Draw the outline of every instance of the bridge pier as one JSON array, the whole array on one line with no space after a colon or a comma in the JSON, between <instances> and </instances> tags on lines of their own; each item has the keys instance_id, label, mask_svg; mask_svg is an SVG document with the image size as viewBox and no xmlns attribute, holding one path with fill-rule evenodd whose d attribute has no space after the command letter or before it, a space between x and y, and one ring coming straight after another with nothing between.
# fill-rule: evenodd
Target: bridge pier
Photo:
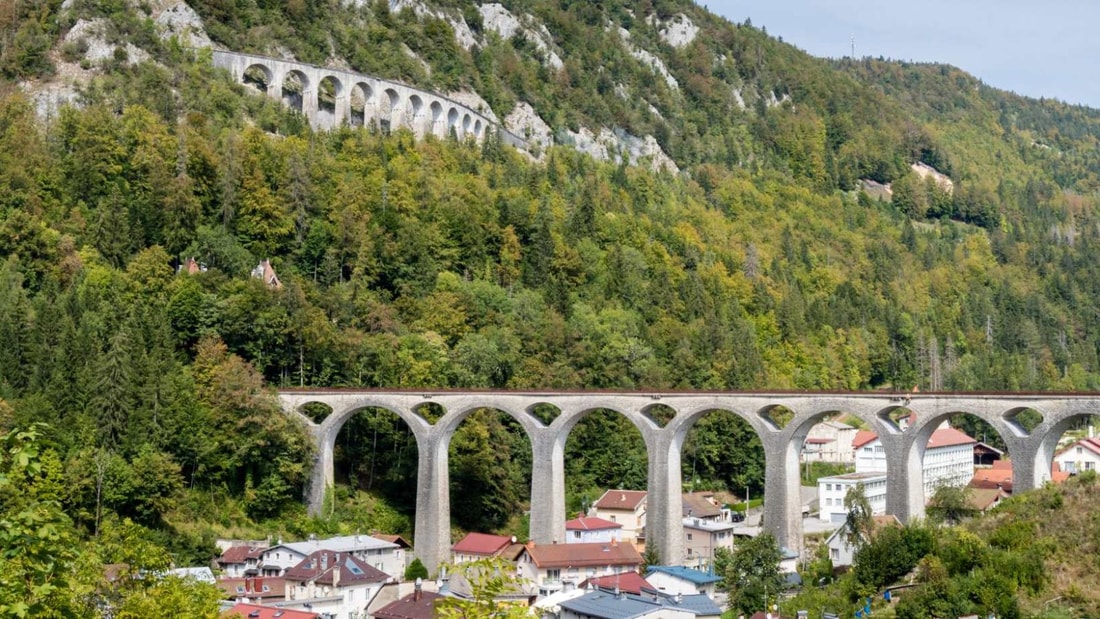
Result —
<instances>
[{"instance_id":1,"label":"bridge pier","mask_svg":"<svg viewBox=\"0 0 1100 619\"><path fill-rule=\"evenodd\" d=\"M314 425L309 427L314 449L314 460L311 472L310 480L306 488L306 496L307 510L310 515L317 516L322 516L326 495L334 486L334 468L333 453L335 438L335 434L325 432L323 426Z\"/></svg>"},{"instance_id":2,"label":"bridge pier","mask_svg":"<svg viewBox=\"0 0 1100 619\"><path fill-rule=\"evenodd\" d=\"M414 551L431 575L435 576L441 566L450 560L451 533L449 490L448 449L450 436L438 433L434 427L432 432L417 434L418 458L418 472L416 506L414 530Z\"/></svg>"},{"instance_id":3,"label":"bridge pier","mask_svg":"<svg viewBox=\"0 0 1100 619\"><path fill-rule=\"evenodd\" d=\"M780 545L796 552L800 552L803 546L799 455L802 446L786 440L786 434L781 435L766 435L762 437L765 454L765 493L766 507L764 511L763 529L772 534Z\"/></svg>"},{"instance_id":4,"label":"bridge pier","mask_svg":"<svg viewBox=\"0 0 1100 619\"><path fill-rule=\"evenodd\" d=\"M529 538L539 544L566 543L566 535L565 522L567 518L565 507L564 441L554 430L546 428L537 431L531 439L533 455L529 528Z\"/></svg>"},{"instance_id":5,"label":"bridge pier","mask_svg":"<svg viewBox=\"0 0 1100 619\"><path fill-rule=\"evenodd\" d=\"M661 562L666 565L680 565L683 560L683 533L682 478L680 448L674 440L674 434L667 429L663 431L655 430L645 436L648 456L648 484L646 502L646 546L655 545Z\"/></svg>"}]
</instances>

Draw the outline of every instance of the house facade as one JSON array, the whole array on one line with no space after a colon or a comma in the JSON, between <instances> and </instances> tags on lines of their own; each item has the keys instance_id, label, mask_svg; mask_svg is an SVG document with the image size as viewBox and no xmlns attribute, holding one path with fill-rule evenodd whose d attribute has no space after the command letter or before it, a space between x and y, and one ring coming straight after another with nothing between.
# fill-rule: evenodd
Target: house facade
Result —
<instances>
[{"instance_id":1,"label":"house facade","mask_svg":"<svg viewBox=\"0 0 1100 619\"><path fill-rule=\"evenodd\" d=\"M607 490L592 506L588 515L611 521L622 526L620 542L637 543L644 534L646 509L646 491L622 490Z\"/></svg>"},{"instance_id":2,"label":"house facade","mask_svg":"<svg viewBox=\"0 0 1100 619\"><path fill-rule=\"evenodd\" d=\"M566 543L605 543L613 541L621 541L622 535L622 525L601 518L582 515L565 523L566 531Z\"/></svg>"},{"instance_id":3,"label":"house facade","mask_svg":"<svg viewBox=\"0 0 1100 619\"><path fill-rule=\"evenodd\" d=\"M829 557L834 567L849 566L853 564L855 553L863 542L862 536L853 538L848 534L849 530L847 526L843 526L834 531L825 543L829 550ZM882 515L873 517L872 536L887 526L901 526L900 522L894 515Z\"/></svg>"},{"instance_id":4,"label":"house facade","mask_svg":"<svg viewBox=\"0 0 1100 619\"><path fill-rule=\"evenodd\" d=\"M864 492L874 515L883 514L886 508L886 474L875 472L857 472L842 475L823 477L818 480L819 505L819 520L836 524L844 522L847 516L847 509L844 504L845 498L849 490L859 484L863 484Z\"/></svg>"},{"instance_id":5,"label":"house facade","mask_svg":"<svg viewBox=\"0 0 1100 619\"><path fill-rule=\"evenodd\" d=\"M663 593L688 595L703 594L713 599L716 591L716 586L722 579L712 573L682 566L650 566L647 571L645 580L649 582L653 588Z\"/></svg>"},{"instance_id":6,"label":"house facade","mask_svg":"<svg viewBox=\"0 0 1100 619\"><path fill-rule=\"evenodd\" d=\"M285 571L284 578L286 582L286 601L292 603L283 605L320 610L332 615L333 619L356 619L361 615L384 584L395 580L391 576L373 567L352 554L322 550L313 552L296 565Z\"/></svg>"},{"instance_id":7,"label":"house facade","mask_svg":"<svg viewBox=\"0 0 1100 619\"><path fill-rule=\"evenodd\" d=\"M1077 474L1087 471L1100 471L1100 439L1091 437L1082 439L1055 454L1054 461L1064 473Z\"/></svg>"},{"instance_id":8,"label":"house facade","mask_svg":"<svg viewBox=\"0 0 1100 619\"><path fill-rule=\"evenodd\" d=\"M642 562L642 557L631 544L613 542L607 543L545 544L527 543L516 559L517 573L519 577L534 584L540 595L547 595L561 590L567 586L576 586L583 581L591 578L637 571Z\"/></svg>"},{"instance_id":9,"label":"house facade","mask_svg":"<svg viewBox=\"0 0 1100 619\"><path fill-rule=\"evenodd\" d=\"M397 554L398 545L365 535L353 535L286 543L280 543L263 551L261 559L261 576L282 576L289 569L297 565L304 559L315 552L322 550L352 555L374 568L392 577L401 578L404 574L404 557Z\"/></svg>"},{"instance_id":10,"label":"house facade","mask_svg":"<svg viewBox=\"0 0 1100 619\"><path fill-rule=\"evenodd\" d=\"M833 421L823 421L813 426L810 430L805 441L802 453L804 462L826 462L844 464L851 464L854 459L854 450L853 445L858 429L849 425Z\"/></svg>"},{"instance_id":11,"label":"house facade","mask_svg":"<svg viewBox=\"0 0 1100 619\"><path fill-rule=\"evenodd\" d=\"M237 545L226 549L215 562L222 571L223 576L230 578L241 578L255 576L260 574L261 559L267 546Z\"/></svg>"},{"instance_id":12,"label":"house facade","mask_svg":"<svg viewBox=\"0 0 1100 619\"><path fill-rule=\"evenodd\" d=\"M720 547L731 551L734 544L733 523L716 520L706 520L693 518L683 518L684 553L681 563L685 566L701 569L705 569L713 565L715 554Z\"/></svg>"}]
</instances>

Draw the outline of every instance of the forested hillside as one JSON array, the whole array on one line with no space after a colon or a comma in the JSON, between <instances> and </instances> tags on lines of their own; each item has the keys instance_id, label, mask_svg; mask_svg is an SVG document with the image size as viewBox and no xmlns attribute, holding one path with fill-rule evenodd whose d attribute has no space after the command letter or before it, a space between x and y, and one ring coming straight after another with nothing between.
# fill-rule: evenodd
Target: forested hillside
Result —
<instances>
[{"instance_id":1,"label":"forested hillside","mask_svg":"<svg viewBox=\"0 0 1100 619\"><path fill-rule=\"evenodd\" d=\"M379 2L191 2L216 44L357 69L435 89L477 91L501 119L520 103L530 104L564 142L583 126L654 136L681 173L597 160L560 144L533 158L489 140L480 145L358 128L314 134L302 117L215 71L204 53L162 36L152 18L166 3L33 0L0 17L0 353L0 426L36 430L43 498L74 537L93 535L127 517L182 563L208 561L213 537L379 528L409 534L416 445L396 417L374 410L353 419L338 442L339 492L326 518L308 519L299 503L310 455L306 434L278 412L264 388L275 386L460 387L511 389L753 389L1095 390L1100 383L1100 229L1097 225L1097 111L997 92L952 67L816 60L747 24L733 25L688 2L506 2L548 40L497 36L472 2L432 2L434 14ZM470 500L455 508L455 525L518 531L529 488L530 449L509 421L487 411L470 418L452 445L451 478ZM596 414L578 426L567 447L573 510L604 486L645 487L641 438L620 416ZM760 445L733 416L707 417L689 437L684 459L694 487L762 490ZM68 34L80 21L97 20L115 53L94 61ZM78 74L76 104L48 114L38 94ZM672 44L661 28L684 17L699 28L691 42ZM919 161L952 177L951 192L909 171ZM284 284L275 290L248 274L268 258ZM894 183L893 203L861 191L862 179ZM461 19L478 39L470 49L459 44L452 22ZM648 49L674 80L664 78L631 50ZM191 256L206 269L196 274L175 272Z\"/></svg>"}]
</instances>

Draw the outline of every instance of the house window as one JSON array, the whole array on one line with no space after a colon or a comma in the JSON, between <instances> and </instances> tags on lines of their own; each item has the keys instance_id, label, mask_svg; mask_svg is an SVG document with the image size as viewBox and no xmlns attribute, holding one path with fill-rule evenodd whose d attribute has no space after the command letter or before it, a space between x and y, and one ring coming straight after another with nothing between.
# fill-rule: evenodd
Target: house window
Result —
<instances>
[{"instance_id":1,"label":"house window","mask_svg":"<svg viewBox=\"0 0 1100 619\"><path fill-rule=\"evenodd\" d=\"M1085 462L1084 464L1084 468L1086 471L1090 470L1094 470L1095 466L1095 462Z\"/></svg>"},{"instance_id":2,"label":"house window","mask_svg":"<svg viewBox=\"0 0 1100 619\"><path fill-rule=\"evenodd\" d=\"M693 548L689 547L687 549L687 554L689 557L693 555L692 549Z\"/></svg>"},{"instance_id":3,"label":"house window","mask_svg":"<svg viewBox=\"0 0 1100 619\"><path fill-rule=\"evenodd\" d=\"M687 539L688 541L692 541L693 537L693 534L691 533L687 533Z\"/></svg>"},{"instance_id":4,"label":"house window","mask_svg":"<svg viewBox=\"0 0 1100 619\"><path fill-rule=\"evenodd\" d=\"M575 540L576 539L580 539L581 537L581 531L575 531L573 532Z\"/></svg>"},{"instance_id":5,"label":"house window","mask_svg":"<svg viewBox=\"0 0 1100 619\"><path fill-rule=\"evenodd\" d=\"M610 515L609 518L611 522L617 522L616 517L616 515Z\"/></svg>"},{"instance_id":6,"label":"house window","mask_svg":"<svg viewBox=\"0 0 1100 619\"><path fill-rule=\"evenodd\" d=\"M555 582L560 580L560 569L548 569L546 575L546 581L551 582Z\"/></svg>"},{"instance_id":7,"label":"house window","mask_svg":"<svg viewBox=\"0 0 1100 619\"><path fill-rule=\"evenodd\" d=\"M838 561L839 559L839 549L835 548L830 548L830 557L832 561Z\"/></svg>"}]
</instances>

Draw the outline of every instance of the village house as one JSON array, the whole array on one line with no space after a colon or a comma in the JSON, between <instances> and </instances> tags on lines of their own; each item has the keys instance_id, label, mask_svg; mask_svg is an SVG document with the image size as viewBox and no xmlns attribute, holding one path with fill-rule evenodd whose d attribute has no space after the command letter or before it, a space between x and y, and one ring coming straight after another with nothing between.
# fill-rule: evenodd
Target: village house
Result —
<instances>
[{"instance_id":1,"label":"village house","mask_svg":"<svg viewBox=\"0 0 1100 619\"><path fill-rule=\"evenodd\" d=\"M237 545L227 548L215 562L222 571L225 577L234 578L239 578L258 575L260 571L261 559L266 546L248 545Z\"/></svg>"},{"instance_id":2,"label":"village house","mask_svg":"<svg viewBox=\"0 0 1100 619\"><path fill-rule=\"evenodd\" d=\"M508 536L471 532L466 535L462 540L452 546L452 563L459 564L495 557L499 557L509 561L514 561L522 549L522 544L518 544L514 536Z\"/></svg>"},{"instance_id":3,"label":"village house","mask_svg":"<svg viewBox=\"0 0 1100 619\"><path fill-rule=\"evenodd\" d=\"M713 565L715 554L720 547L732 551L734 540L734 524L717 520L705 520L693 517L682 518L683 528L683 541L684 555L682 559L682 564L689 567L705 569Z\"/></svg>"},{"instance_id":4,"label":"village house","mask_svg":"<svg viewBox=\"0 0 1100 619\"><path fill-rule=\"evenodd\" d=\"M612 542L608 543L540 544L529 542L523 548L516 560L518 576L537 585L539 595L546 595L563 589L566 584L575 587L584 580L595 577L637 571L643 560L632 544Z\"/></svg>"},{"instance_id":5,"label":"village house","mask_svg":"<svg viewBox=\"0 0 1100 619\"><path fill-rule=\"evenodd\" d=\"M357 617L365 609L384 583L394 580L391 576L373 567L350 553L342 553L325 550L319 550L310 554L299 563L285 572L287 601L293 604L282 604L283 607L303 607L329 614L338 619Z\"/></svg>"},{"instance_id":6,"label":"village house","mask_svg":"<svg viewBox=\"0 0 1100 619\"><path fill-rule=\"evenodd\" d=\"M705 595L713 599L716 591L716 586L722 579L711 572L703 571L682 566L649 566L645 580L652 584L652 588L667 594L695 595L700 594Z\"/></svg>"},{"instance_id":7,"label":"village house","mask_svg":"<svg viewBox=\"0 0 1100 619\"><path fill-rule=\"evenodd\" d=\"M844 522L847 516L847 508L844 504L845 498L850 489L861 484L873 514L879 515L885 513L886 505L886 474L875 472L858 472L820 478L818 482L819 504L819 519L823 521L838 524Z\"/></svg>"},{"instance_id":8,"label":"village house","mask_svg":"<svg viewBox=\"0 0 1100 619\"><path fill-rule=\"evenodd\" d=\"M621 541L632 544L637 543L640 538L644 539L645 518L646 510L646 491L622 490L607 490L592 506L588 515L607 520L622 525Z\"/></svg>"},{"instance_id":9,"label":"village house","mask_svg":"<svg viewBox=\"0 0 1100 619\"><path fill-rule=\"evenodd\" d=\"M1071 475L1089 471L1100 471L1100 438L1089 437L1076 442L1055 454L1054 459L1060 470Z\"/></svg>"},{"instance_id":10,"label":"village house","mask_svg":"<svg viewBox=\"0 0 1100 619\"><path fill-rule=\"evenodd\" d=\"M862 544L866 542L861 534L850 540L849 529L847 525L840 527L827 538L825 543L829 550L829 556L834 568L853 565L854 554ZM871 533L872 537L884 528L891 526L901 526L901 522L893 514L874 516L872 522Z\"/></svg>"},{"instance_id":11,"label":"village house","mask_svg":"<svg viewBox=\"0 0 1100 619\"><path fill-rule=\"evenodd\" d=\"M814 425L810 430L805 440L802 455L803 462L826 462L842 464L851 464L854 459L853 442L858 431L855 427L834 421L827 420Z\"/></svg>"},{"instance_id":12,"label":"village house","mask_svg":"<svg viewBox=\"0 0 1100 619\"><path fill-rule=\"evenodd\" d=\"M374 568L392 577L401 578L404 573L403 559L399 560L396 544L365 535L353 535L278 544L263 551L261 559L261 576L282 576L286 570L299 564L308 556L320 550L352 555Z\"/></svg>"},{"instance_id":13,"label":"village house","mask_svg":"<svg viewBox=\"0 0 1100 619\"><path fill-rule=\"evenodd\" d=\"M251 271L251 277L262 280L269 288L276 289L280 289L282 285L281 281L275 271L269 260L264 259Z\"/></svg>"},{"instance_id":14,"label":"village house","mask_svg":"<svg viewBox=\"0 0 1100 619\"><path fill-rule=\"evenodd\" d=\"M712 521L729 521L730 511L719 504L713 492L705 491L682 493L682 516Z\"/></svg>"},{"instance_id":15,"label":"village house","mask_svg":"<svg viewBox=\"0 0 1100 619\"><path fill-rule=\"evenodd\" d=\"M579 515L574 519L566 521L566 543L604 543L614 541L620 541L622 536L622 525L601 518Z\"/></svg>"},{"instance_id":16,"label":"village house","mask_svg":"<svg viewBox=\"0 0 1100 619\"><path fill-rule=\"evenodd\" d=\"M246 603L263 604L275 601L283 601L287 599L286 586L286 579L279 577L260 577L251 576L240 578L222 578L215 583L223 592L225 599L229 599L239 603Z\"/></svg>"}]
</instances>

